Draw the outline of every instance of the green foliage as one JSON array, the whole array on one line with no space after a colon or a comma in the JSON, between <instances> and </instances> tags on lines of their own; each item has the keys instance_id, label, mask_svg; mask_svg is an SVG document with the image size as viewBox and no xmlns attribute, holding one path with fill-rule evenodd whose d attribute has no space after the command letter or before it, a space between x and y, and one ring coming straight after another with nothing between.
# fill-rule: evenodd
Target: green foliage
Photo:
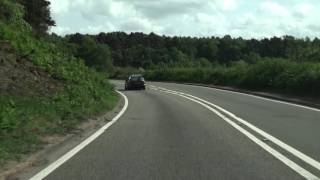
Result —
<instances>
[{"instance_id":1,"label":"green foliage","mask_svg":"<svg viewBox=\"0 0 320 180\"><path fill-rule=\"evenodd\" d=\"M88 36L86 36L78 40L81 42L78 44L74 44L77 49L75 52L75 56L84 59L87 66L92 67L101 72L105 72L109 74L112 74L114 69L112 62L110 50L108 46L104 44L100 44L96 42L95 41L95 40Z\"/></svg>"},{"instance_id":2,"label":"green foliage","mask_svg":"<svg viewBox=\"0 0 320 180\"><path fill-rule=\"evenodd\" d=\"M24 12L23 17L26 22L32 26L34 31L38 34L42 35L46 34L50 26L54 26L55 24L50 15L50 2L46 0L17 0L17 2L23 6L24 10Z\"/></svg>"},{"instance_id":3,"label":"green foliage","mask_svg":"<svg viewBox=\"0 0 320 180\"><path fill-rule=\"evenodd\" d=\"M114 106L118 99L117 94L113 91L113 87L107 80L106 73L99 73L95 70L86 66L84 61L78 58L73 57L74 48L63 39L55 36L34 37L32 28L22 19L23 12L21 6L8 0L1 0L0 7L5 7L6 12L0 11L0 39L8 41L17 52L22 56L30 60L36 65L41 68L55 79L63 82L64 88L56 94L51 94L47 96L32 97L26 96L4 95L0 94L0 164L9 159L18 159L20 155L36 150L41 144L41 136L53 133L64 133L70 131L80 122L89 117L110 109Z\"/></svg>"},{"instance_id":4,"label":"green foliage","mask_svg":"<svg viewBox=\"0 0 320 180\"><path fill-rule=\"evenodd\" d=\"M183 67L185 68L175 67L155 68L151 70L147 70L144 74L147 80L168 81L202 83L219 85L240 87L249 89L260 90L266 90L279 91L289 93L319 97L320 95L320 63L310 63L312 62L301 63L293 62L289 60L281 59L264 58L259 60L254 64L249 64L243 61L236 62L229 66L225 66L217 65L207 68Z\"/></svg>"},{"instance_id":5,"label":"green foliage","mask_svg":"<svg viewBox=\"0 0 320 180\"><path fill-rule=\"evenodd\" d=\"M0 17L2 21L5 21L10 23L17 24L24 22L22 19L22 18L24 14L23 7L17 4L15 4L11 2L8 0L2 0L0 3ZM26 24L25 22L24 24Z\"/></svg>"},{"instance_id":6,"label":"green foliage","mask_svg":"<svg viewBox=\"0 0 320 180\"><path fill-rule=\"evenodd\" d=\"M142 74L144 71L144 69L139 69L131 67L116 67L113 74L111 74L111 78L119 79L123 79L123 80L129 77L130 75L135 74Z\"/></svg>"},{"instance_id":7,"label":"green foliage","mask_svg":"<svg viewBox=\"0 0 320 180\"><path fill-rule=\"evenodd\" d=\"M173 37L159 36L153 33L148 34L138 33L132 33L128 34L121 32L114 32L112 33L102 33L90 36L99 43L108 45L111 51L113 62L115 66L125 67L130 66L137 68L141 67L147 69L163 64L170 66L183 67L193 65L198 62L198 59L204 58L213 63L217 63L225 65L230 65L235 61L239 61L243 60L248 63L253 64L261 58L269 57L270 58L289 59L295 62L320 62L320 40L316 39L312 40L308 39L298 39L290 36L276 37L260 39L251 39L233 38L228 35L221 37L200 38L192 37ZM73 34L75 35L68 35L67 38L77 45L82 43L76 39L80 39L89 35Z\"/></svg>"}]
</instances>

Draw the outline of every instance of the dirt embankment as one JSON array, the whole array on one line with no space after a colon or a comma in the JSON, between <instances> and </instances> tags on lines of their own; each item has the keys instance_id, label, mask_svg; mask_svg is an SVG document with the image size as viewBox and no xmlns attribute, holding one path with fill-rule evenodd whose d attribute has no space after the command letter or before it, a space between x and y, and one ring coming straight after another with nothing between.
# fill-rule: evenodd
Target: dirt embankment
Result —
<instances>
[{"instance_id":1,"label":"dirt embankment","mask_svg":"<svg viewBox=\"0 0 320 180\"><path fill-rule=\"evenodd\" d=\"M17 96L49 96L63 89L63 84L53 78L46 72L40 68L36 66L29 60L27 56L20 55L14 50L8 42L4 41L0 41L0 94L7 94Z\"/></svg>"}]
</instances>

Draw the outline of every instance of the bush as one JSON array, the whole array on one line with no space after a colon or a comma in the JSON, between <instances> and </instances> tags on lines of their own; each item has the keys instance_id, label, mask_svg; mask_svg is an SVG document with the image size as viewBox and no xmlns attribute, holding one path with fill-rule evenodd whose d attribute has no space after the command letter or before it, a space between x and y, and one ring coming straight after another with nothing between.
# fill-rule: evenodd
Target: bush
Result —
<instances>
[{"instance_id":1,"label":"bush","mask_svg":"<svg viewBox=\"0 0 320 180\"><path fill-rule=\"evenodd\" d=\"M239 87L256 90L262 90L281 91L287 93L292 93L301 95L320 96L320 63L300 63L284 59L276 59L264 58L252 64L248 64L243 61L236 62L229 66L221 66L217 65L210 68L167 68L169 67L155 69L146 71L144 75L150 80L163 81L171 81L184 82L201 83L218 85Z\"/></svg>"},{"instance_id":2,"label":"bush","mask_svg":"<svg viewBox=\"0 0 320 180\"><path fill-rule=\"evenodd\" d=\"M144 73L144 70L143 69L139 69L131 67L118 67L114 70L113 74L110 75L111 78L120 79L124 80L125 79L129 77L130 75L135 74L140 74Z\"/></svg>"}]
</instances>

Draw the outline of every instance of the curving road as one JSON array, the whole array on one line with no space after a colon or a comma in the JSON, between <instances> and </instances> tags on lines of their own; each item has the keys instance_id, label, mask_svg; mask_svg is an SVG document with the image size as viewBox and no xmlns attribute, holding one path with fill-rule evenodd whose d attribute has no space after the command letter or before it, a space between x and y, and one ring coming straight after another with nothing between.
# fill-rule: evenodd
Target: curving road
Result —
<instances>
[{"instance_id":1,"label":"curving road","mask_svg":"<svg viewBox=\"0 0 320 180\"><path fill-rule=\"evenodd\" d=\"M134 180L206 180L219 179L223 180L244 179L265 180L276 179L292 180L299 179L318 179L320 175L320 114L319 110L278 102L241 94L201 87L186 85L166 83L149 83L148 89L144 91L121 91L127 96L129 104L128 108L122 117L104 133L70 159L49 174L45 179L56 180L62 179L75 180L87 179ZM118 89L122 89L122 82L114 81Z\"/></svg>"}]
</instances>

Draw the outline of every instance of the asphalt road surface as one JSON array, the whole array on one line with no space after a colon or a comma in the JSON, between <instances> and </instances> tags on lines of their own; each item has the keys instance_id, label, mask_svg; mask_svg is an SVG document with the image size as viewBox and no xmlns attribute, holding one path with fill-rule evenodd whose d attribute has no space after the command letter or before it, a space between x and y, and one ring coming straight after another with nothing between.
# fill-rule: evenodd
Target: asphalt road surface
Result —
<instances>
[{"instance_id":1,"label":"asphalt road surface","mask_svg":"<svg viewBox=\"0 0 320 180\"><path fill-rule=\"evenodd\" d=\"M320 111L241 94L201 87L186 85L166 83L150 83L146 91L120 91L128 97L129 107L120 119L100 136L74 156L56 169L45 178L49 180L79 180L83 179L100 180L217 180L251 180L275 180L318 179L320 172ZM123 89L123 82L113 81L119 90ZM272 136L272 138L260 133L249 125L251 125ZM241 118L244 122L238 122L236 118Z\"/></svg>"}]
</instances>

